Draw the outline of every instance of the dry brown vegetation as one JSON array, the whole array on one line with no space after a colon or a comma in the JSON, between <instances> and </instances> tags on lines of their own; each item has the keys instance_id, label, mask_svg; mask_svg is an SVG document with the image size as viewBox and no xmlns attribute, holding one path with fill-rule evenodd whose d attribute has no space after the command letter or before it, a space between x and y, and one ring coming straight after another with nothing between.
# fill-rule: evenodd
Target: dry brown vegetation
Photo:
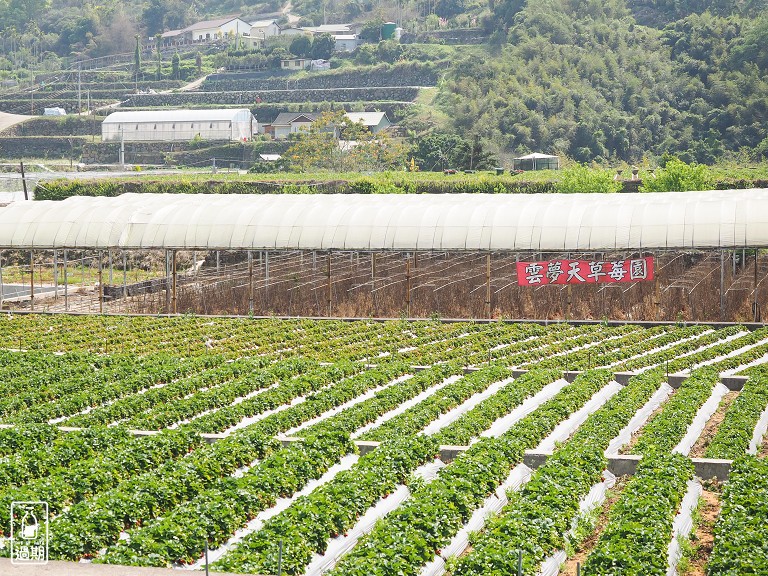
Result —
<instances>
[{"instance_id":1,"label":"dry brown vegetation","mask_svg":"<svg viewBox=\"0 0 768 576\"><path fill-rule=\"evenodd\" d=\"M683 252L659 254L656 261L657 281L629 284L517 287L515 260L563 258L564 254L529 254L491 253L488 276L488 253L320 252L252 252L250 265L247 252L220 252L217 266L215 252L197 252L197 261L201 265L196 274L192 269L193 252L179 252L176 259L178 272L175 309L171 278L128 298L105 302L106 311L146 313L172 312L206 314L373 317L507 318L560 320L581 319L696 321L753 321L754 256L741 263L741 252L727 253L722 268L724 286L721 311L721 265L719 252ZM165 264L162 252L138 254L130 252L128 282L132 283L131 266L155 271L158 278L165 277ZM768 257L762 256L758 268L758 304L768 296L768 283L761 282L768 274ZM571 254L571 258L602 260L625 258L627 254ZM103 282L109 285L107 256L102 252ZM114 272L112 285L122 286L122 272ZM117 253L112 258L118 267L122 257ZM48 307L61 308L59 303L48 303Z\"/></svg>"}]
</instances>

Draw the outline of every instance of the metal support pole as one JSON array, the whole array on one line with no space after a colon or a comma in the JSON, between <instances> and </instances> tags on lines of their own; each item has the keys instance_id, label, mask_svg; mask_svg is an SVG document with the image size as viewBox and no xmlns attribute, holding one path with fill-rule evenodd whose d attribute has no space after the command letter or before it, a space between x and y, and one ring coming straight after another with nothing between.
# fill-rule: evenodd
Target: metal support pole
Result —
<instances>
[{"instance_id":1,"label":"metal support pole","mask_svg":"<svg viewBox=\"0 0 768 576\"><path fill-rule=\"evenodd\" d=\"M64 249L63 254L63 262L64 284L64 291L65 311L69 311L68 292L68 274L67 251L68 250Z\"/></svg>"},{"instance_id":2,"label":"metal support pole","mask_svg":"<svg viewBox=\"0 0 768 576\"><path fill-rule=\"evenodd\" d=\"M758 295L757 291L758 287L758 249L755 249L754 262L753 294L753 318L754 322L757 322L759 318L758 309Z\"/></svg>"},{"instance_id":3,"label":"metal support pole","mask_svg":"<svg viewBox=\"0 0 768 576\"><path fill-rule=\"evenodd\" d=\"M102 314L103 312L103 302L104 298L103 283L103 276L102 255L102 251L98 251L97 255L98 275L98 283L99 313Z\"/></svg>"},{"instance_id":4,"label":"metal support pole","mask_svg":"<svg viewBox=\"0 0 768 576\"><path fill-rule=\"evenodd\" d=\"M411 316L411 288L410 259L406 258L406 315L409 319Z\"/></svg>"},{"instance_id":5,"label":"metal support pole","mask_svg":"<svg viewBox=\"0 0 768 576\"><path fill-rule=\"evenodd\" d=\"M27 185L26 180L25 171L23 162L20 162L20 168L23 190L25 200L29 200Z\"/></svg>"},{"instance_id":6,"label":"metal support pole","mask_svg":"<svg viewBox=\"0 0 768 576\"><path fill-rule=\"evenodd\" d=\"M112 252L110 248L108 251L109 277L109 284L112 285L113 283L113 261Z\"/></svg>"},{"instance_id":7,"label":"metal support pole","mask_svg":"<svg viewBox=\"0 0 768 576\"><path fill-rule=\"evenodd\" d=\"M720 320L723 322L725 314L725 303L724 284L725 280L724 257L724 252L722 249L720 252Z\"/></svg>"},{"instance_id":8,"label":"metal support pole","mask_svg":"<svg viewBox=\"0 0 768 576\"><path fill-rule=\"evenodd\" d=\"M165 312L170 314L171 306L171 286L169 255L168 250L165 250Z\"/></svg>"},{"instance_id":9,"label":"metal support pole","mask_svg":"<svg viewBox=\"0 0 768 576\"><path fill-rule=\"evenodd\" d=\"M331 270L331 253L332 252L328 251L327 258L327 316L330 317L332 310L332 293Z\"/></svg>"},{"instance_id":10,"label":"metal support pole","mask_svg":"<svg viewBox=\"0 0 768 576\"><path fill-rule=\"evenodd\" d=\"M124 250L122 253L123 281L123 298L127 298L127 258L126 253Z\"/></svg>"},{"instance_id":11,"label":"metal support pole","mask_svg":"<svg viewBox=\"0 0 768 576\"><path fill-rule=\"evenodd\" d=\"M248 250L248 266L249 288L249 314L253 315L254 311L254 295L253 272L253 256L252 251Z\"/></svg>"},{"instance_id":12,"label":"metal support pole","mask_svg":"<svg viewBox=\"0 0 768 576\"><path fill-rule=\"evenodd\" d=\"M486 314L488 319L492 318L491 305L491 253L489 252L486 256L486 300L485 298Z\"/></svg>"},{"instance_id":13,"label":"metal support pole","mask_svg":"<svg viewBox=\"0 0 768 576\"><path fill-rule=\"evenodd\" d=\"M177 253L176 249L171 251L172 257L171 263L172 281L172 310L173 314L177 314L177 276L176 257Z\"/></svg>"},{"instance_id":14,"label":"metal support pole","mask_svg":"<svg viewBox=\"0 0 768 576\"><path fill-rule=\"evenodd\" d=\"M217 275L220 271L220 251L217 250L216 253L216 269Z\"/></svg>"},{"instance_id":15,"label":"metal support pole","mask_svg":"<svg viewBox=\"0 0 768 576\"><path fill-rule=\"evenodd\" d=\"M34 311L34 270L33 251L30 251L30 306L32 311Z\"/></svg>"},{"instance_id":16,"label":"metal support pole","mask_svg":"<svg viewBox=\"0 0 768 576\"><path fill-rule=\"evenodd\" d=\"M1 250L0 253L0 310L2 310L4 297L4 288L3 283L2 266L3 262L2 261L3 252Z\"/></svg>"},{"instance_id":17,"label":"metal support pole","mask_svg":"<svg viewBox=\"0 0 768 576\"><path fill-rule=\"evenodd\" d=\"M55 299L58 299L59 295L58 284L58 257L57 250L54 249L53 254L53 271L54 293Z\"/></svg>"}]
</instances>

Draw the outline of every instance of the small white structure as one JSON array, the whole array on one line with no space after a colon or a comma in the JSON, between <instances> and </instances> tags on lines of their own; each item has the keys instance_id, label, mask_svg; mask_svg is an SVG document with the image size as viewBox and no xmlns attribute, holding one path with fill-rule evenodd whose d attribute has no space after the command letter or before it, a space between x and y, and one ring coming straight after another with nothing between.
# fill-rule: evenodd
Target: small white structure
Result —
<instances>
[{"instance_id":1,"label":"small white structure","mask_svg":"<svg viewBox=\"0 0 768 576\"><path fill-rule=\"evenodd\" d=\"M107 142L180 141L189 141L196 137L208 140L240 141L252 138L258 131L257 121L248 109L207 109L203 110L169 110L116 112L109 115L102 123L102 141Z\"/></svg>"},{"instance_id":2,"label":"small white structure","mask_svg":"<svg viewBox=\"0 0 768 576\"><path fill-rule=\"evenodd\" d=\"M48 108L44 108L43 113L44 116L64 116L67 114L65 109L61 107L52 107Z\"/></svg>"},{"instance_id":3,"label":"small white structure","mask_svg":"<svg viewBox=\"0 0 768 576\"><path fill-rule=\"evenodd\" d=\"M391 123L387 117L385 112L347 112L345 115L352 123L361 123L373 133L377 133L391 126Z\"/></svg>"},{"instance_id":4,"label":"small white structure","mask_svg":"<svg viewBox=\"0 0 768 576\"><path fill-rule=\"evenodd\" d=\"M286 70L300 70L309 69L312 65L312 59L308 58L295 58L291 59L287 59L281 60L281 69Z\"/></svg>"},{"instance_id":5,"label":"small white structure","mask_svg":"<svg viewBox=\"0 0 768 576\"><path fill-rule=\"evenodd\" d=\"M522 170L526 171L535 170L559 169L559 157L540 153L533 153L513 159L513 170Z\"/></svg>"},{"instance_id":6,"label":"small white structure","mask_svg":"<svg viewBox=\"0 0 768 576\"><path fill-rule=\"evenodd\" d=\"M355 34L345 34L341 35L334 35L335 44L334 51L341 52L351 52L355 50L359 45L359 37Z\"/></svg>"}]
</instances>

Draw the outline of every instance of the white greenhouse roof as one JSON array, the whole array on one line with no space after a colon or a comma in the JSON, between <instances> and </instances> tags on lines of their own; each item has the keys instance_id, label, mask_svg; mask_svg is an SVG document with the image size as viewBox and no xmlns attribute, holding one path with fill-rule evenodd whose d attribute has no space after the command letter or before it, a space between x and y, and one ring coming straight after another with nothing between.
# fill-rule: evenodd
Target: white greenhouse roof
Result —
<instances>
[{"instance_id":1,"label":"white greenhouse roof","mask_svg":"<svg viewBox=\"0 0 768 576\"><path fill-rule=\"evenodd\" d=\"M115 112L110 114L103 120L102 124L121 123L141 123L145 122L156 123L163 122L232 121L251 113L249 109L177 109L172 110L128 111Z\"/></svg>"},{"instance_id":2,"label":"white greenhouse roof","mask_svg":"<svg viewBox=\"0 0 768 576\"><path fill-rule=\"evenodd\" d=\"M630 194L547 194L525 195L498 194L396 195L227 195L125 194L116 198L74 197L61 201L16 202L0 210L0 248L48 249L55 248L279 249L356 250L491 250L559 252L686 248L768 247L768 189L698 192Z\"/></svg>"}]
</instances>

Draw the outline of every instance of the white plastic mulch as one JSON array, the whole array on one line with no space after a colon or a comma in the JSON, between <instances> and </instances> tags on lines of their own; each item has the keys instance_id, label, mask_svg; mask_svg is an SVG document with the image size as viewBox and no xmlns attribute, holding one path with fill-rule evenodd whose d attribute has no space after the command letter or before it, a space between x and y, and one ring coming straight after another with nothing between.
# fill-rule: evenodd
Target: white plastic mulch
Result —
<instances>
[{"instance_id":1,"label":"white plastic mulch","mask_svg":"<svg viewBox=\"0 0 768 576\"><path fill-rule=\"evenodd\" d=\"M513 377L490 384L485 390L474 395L455 408L443 414L424 428L420 433L426 435L431 435L436 433L453 422L485 400L495 394L506 385L513 381Z\"/></svg>"},{"instance_id":2,"label":"white plastic mulch","mask_svg":"<svg viewBox=\"0 0 768 576\"><path fill-rule=\"evenodd\" d=\"M613 474L606 470L603 473L603 481L593 485L588 494L579 501L579 512L577 516L574 520L569 535L573 535L580 518L589 514L592 510L601 506L605 500L608 492L615 484L616 478ZM538 573L541 576L557 576L560 572L560 567L567 559L567 552L560 550L543 561Z\"/></svg>"},{"instance_id":3,"label":"white plastic mulch","mask_svg":"<svg viewBox=\"0 0 768 576\"><path fill-rule=\"evenodd\" d=\"M297 426L288 430L283 435L290 436L319 422L327 418L338 414L348 408L372 398L379 392L392 386L410 379L412 375L405 375L372 389L361 395L347 402Z\"/></svg>"},{"instance_id":4,"label":"white plastic mulch","mask_svg":"<svg viewBox=\"0 0 768 576\"><path fill-rule=\"evenodd\" d=\"M668 563L667 576L677 576L677 566L682 556L682 552L681 541L689 539L693 528L693 513L697 509L702 491L702 485L695 479L688 482L688 489L681 503L679 511L674 520L673 525L673 535L668 550Z\"/></svg>"},{"instance_id":5,"label":"white plastic mulch","mask_svg":"<svg viewBox=\"0 0 768 576\"><path fill-rule=\"evenodd\" d=\"M768 407L762 412L762 413L755 427L751 441L748 450L748 454L757 454L758 451L768 430Z\"/></svg>"},{"instance_id":6,"label":"white plastic mulch","mask_svg":"<svg viewBox=\"0 0 768 576\"><path fill-rule=\"evenodd\" d=\"M672 451L687 456L705 428L708 421L716 411L722 399L730 390L720 382L714 386L713 390L707 401L701 406L689 427L685 435L679 443Z\"/></svg>"},{"instance_id":7,"label":"white plastic mulch","mask_svg":"<svg viewBox=\"0 0 768 576\"><path fill-rule=\"evenodd\" d=\"M396 408L382 415L375 421L357 430L352 436L353 439L358 437L367 432L379 426L385 422L409 409L435 393L442 388L459 380L463 376L454 375L420 393L420 394L402 404Z\"/></svg>"},{"instance_id":8,"label":"white plastic mulch","mask_svg":"<svg viewBox=\"0 0 768 576\"><path fill-rule=\"evenodd\" d=\"M626 426L611 442L605 452L606 457L617 455L622 448L630 442L633 434L642 428L655 410L670 396L674 389L664 381L656 393L651 398L635 415Z\"/></svg>"},{"instance_id":9,"label":"white plastic mulch","mask_svg":"<svg viewBox=\"0 0 768 576\"><path fill-rule=\"evenodd\" d=\"M324 555L315 554L304 572L305 576L318 576L332 569L344 555L354 547L360 538L371 530L376 522L404 503L411 495L409 489L404 485L399 485L396 490L387 497L380 499L361 516L355 526L346 533L330 540ZM434 479L439 470L446 465L438 459L418 468L413 474L427 481Z\"/></svg>"},{"instance_id":10,"label":"white plastic mulch","mask_svg":"<svg viewBox=\"0 0 768 576\"><path fill-rule=\"evenodd\" d=\"M209 550L208 559L211 564L222 557L248 535L259 530L267 520L275 516L287 508L299 497L309 494L318 487L329 482L339 473L350 468L359 460L359 456L352 454L344 457L336 464L331 467L319 478L311 481L300 491L287 498L279 498L274 506L261 512L243 528L237 531L227 542L217 549ZM196 562L180 568L188 570L199 570L205 567L205 561L203 557Z\"/></svg>"},{"instance_id":11,"label":"white plastic mulch","mask_svg":"<svg viewBox=\"0 0 768 576\"><path fill-rule=\"evenodd\" d=\"M603 405L614 395L620 391L623 387L616 382L612 381L601 389L596 392L592 397L582 408L575 412L568 418L556 426L552 433L537 446L536 451L541 452L550 452L554 451L556 444L567 440L580 425L584 423L589 416Z\"/></svg>"},{"instance_id":12,"label":"white plastic mulch","mask_svg":"<svg viewBox=\"0 0 768 576\"><path fill-rule=\"evenodd\" d=\"M493 423L490 428L484 431L479 435L482 437L497 437L503 434L520 420L535 410L545 402L551 399L565 387L568 383L565 379L560 379L547 385L541 390L533 396L528 398L516 408Z\"/></svg>"}]
</instances>

